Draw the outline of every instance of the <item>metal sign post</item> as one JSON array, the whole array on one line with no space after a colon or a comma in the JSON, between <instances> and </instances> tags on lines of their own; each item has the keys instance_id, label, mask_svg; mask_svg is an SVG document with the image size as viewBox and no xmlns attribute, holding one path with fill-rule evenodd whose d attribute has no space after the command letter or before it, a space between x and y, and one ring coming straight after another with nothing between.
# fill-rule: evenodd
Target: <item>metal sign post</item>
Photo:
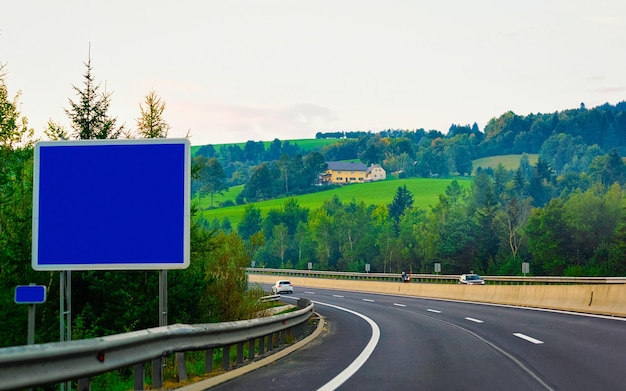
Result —
<instances>
[{"instance_id":1,"label":"metal sign post","mask_svg":"<svg viewBox=\"0 0 626 391\"><path fill-rule=\"evenodd\" d=\"M529 270L529 263L527 262L523 262L522 265L522 272L524 277L526 277L526 273L527 275L530 271ZM526 281L524 281L524 285L526 285Z\"/></svg>"},{"instance_id":2,"label":"metal sign post","mask_svg":"<svg viewBox=\"0 0 626 391\"><path fill-rule=\"evenodd\" d=\"M527 262L523 262L522 265L522 272L524 276L525 277L529 272L529 263Z\"/></svg>"},{"instance_id":3,"label":"metal sign post","mask_svg":"<svg viewBox=\"0 0 626 391\"><path fill-rule=\"evenodd\" d=\"M159 325L160 327L168 325L167 298L168 300L167 289L167 269L159 270ZM159 387L162 386L163 378L163 369L167 364L166 359L160 357L152 360L152 368L153 384L157 384Z\"/></svg>"},{"instance_id":4,"label":"metal sign post","mask_svg":"<svg viewBox=\"0 0 626 391\"><path fill-rule=\"evenodd\" d=\"M60 274L60 341L71 341L71 291L71 271L61 271Z\"/></svg>"},{"instance_id":5,"label":"metal sign post","mask_svg":"<svg viewBox=\"0 0 626 391\"><path fill-rule=\"evenodd\" d=\"M28 323L28 327L27 344L29 345L34 344L35 334L35 305L38 304L44 303L46 299L46 287L41 285L36 285L33 282L29 285L23 285L17 286L15 290L14 301L17 304L29 304Z\"/></svg>"}]
</instances>

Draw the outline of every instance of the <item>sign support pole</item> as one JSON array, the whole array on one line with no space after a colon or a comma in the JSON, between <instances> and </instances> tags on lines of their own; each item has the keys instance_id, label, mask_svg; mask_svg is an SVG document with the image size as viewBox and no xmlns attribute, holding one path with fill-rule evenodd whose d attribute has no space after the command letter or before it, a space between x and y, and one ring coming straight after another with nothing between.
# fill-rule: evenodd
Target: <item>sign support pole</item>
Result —
<instances>
[{"instance_id":1,"label":"sign support pole","mask_svg":"<svg viewBox=\"0 0 626 391\"><path fill-rule=\"evenodd\" d=\"M60 303L59 312L60 340L62 343L65 339L65 276L65 271L60 271L60 281L59 286L60 288L59 305Z\"/></svg>"},{"instance_id":2,"label":"sign support pole","mask_svg":"<svg viewBox=\"0 0 626 391\"><path fill-rule=\"evenodd\" d=\"M168 308L167 282L167 269L159 270L159 326L168 326Z\"/></svg>"},{"instance_id":3,"label":"sign support pole","mask_svg":"<svg viewBox=\"0 0 626 391\"><path fill-rule=\"evenodd\" d=\"M65 270L60 272L60 341L62 342L71 340L71 271Z\"/></svg>"},{"instance_id":4,"label":"sign support pole","mask_svg":"<svg viewBox=\"0 0 626 391\"><path fill-rule=\"evenodd\" d=\"M28 329L27 344L30 345L34 344L35 334L35 304L29 304L28 323Z\"/></svg>"},{"instance_id":5,"label":"sign support pole","mask_svg":"<svg viewBox=\"0 0 626 391\"><path fill-rule=\"evenodd\" d=\"M71 271L67 270L60 271L60 341L62 342L71 340ZM61 383L61 391L71 390L71 382L66 383Z\"/></svg>"},{"instance_id":6,"label":"sign support pole","mask_svg":"<svg viewBox=\"0 0 626 391\"><path fill-rule=\"evenodd\" d=\"M167 326L168 322L167 303L167 269L161 269L159 272L159 327ZM152 385L155 387L162 387L163 381L163 367L166 366L166 360L162 357L152 360L152 374L153 378Z\"/></svg>"}]
</instances>

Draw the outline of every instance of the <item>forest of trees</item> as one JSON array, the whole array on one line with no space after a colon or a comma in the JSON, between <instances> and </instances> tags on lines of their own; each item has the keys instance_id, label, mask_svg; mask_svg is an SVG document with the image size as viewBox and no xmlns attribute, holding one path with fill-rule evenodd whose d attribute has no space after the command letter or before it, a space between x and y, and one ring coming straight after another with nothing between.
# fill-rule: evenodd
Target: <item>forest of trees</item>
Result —
<instances>
[{"instance_id":1,"label":"forest of trees","mask_svg":"<svg viewBox=\"0 0 626 391\"><path fill-rule=\"evenodd\" d=\"M410 200L412 195L400 188L388 205L368 205L352 200L330 199L315 210L301 208L293 198L287 198L283 207L269 212L264 218L255 207L253 201L298 193L307 187L293 187L291 193L287 190L287 176L281 172L293 158L295 170L302 167L300 153L291 158L286 151L279 159L250 166L248 180L238 203L250 202L239 227L231 227L228 221L205 222L206 226L227 231L237 231L245 241L254 234L262 237L264 244L253 254L256 264L270 267L303 268L310 262L318 269L362 271L367 262L373 271L398 272L403 269L429 273L435 261L442 262L444 273L462 273L471 270L486 274L520 274L520 262L530 262L532 274L538 275L599 276L625 276L623 188L626 182L626 170L621 152L625 150L621 135L626 134L626 104L620 103L615 106L606 104L589 110L585 106L552 114L535 114L523 117L508 112L490 121L482 133L476 124L466 126L452 125L445 136L439 132L390 130L378 133L364 132L317 134L318 138L339 137L336 143L320 148L318 169L323 167L323 161L358 159L368 164L377 163L402 177L467 177L474 171L471 190L467 191L458 186L452 187L431 210L414 209L408 201L399 207L395 199ZM494 152L522 154L518 169L472 167L472 160ZM526 153L539 154L536 165L531 165ZM275 139L271 147L278 152L282 143Z\"/></svg>"},{"instance_id":2,"label":"forest of trees","mask_svg":"<svg viewBox=\"0 0 626 391\"><path fill-rule=\"evenodd\" d=\"M59 341L59 317L60 283L59 272L33 270L31 264L31 234L32 226L34 130L28 127L28 120L19 110L19 92L11 98L6 81L6 67L0 64L0 347L26 344L28 306L14 304L13 299L15 286L33 283L47 287L47 301L37 306L36 317L37 330L35 343ZM170 323L200 323L242 319L256 316L258 298L263 292L248 289L244 268L250 261L251 248L236 234L206 230L199 220L193 217L190 231L191 261L188 269L171 271L168 275L168 297L175 305L169 306L168 317ZM80 339L113 334L159 326L159 271L72 271L72 339ZM141 105L135 132L116 124L116 120L108 114L110 94L99 92L99 84L95 82L91 62L87 61L82 87L74 87L78 99L70 100L66 113L71 124L69 131L50 120L46 133L47 137L54 140L81 139L114 139L120 137L166 137L169 126L163 116L166 104L152 90L146 95L145 104ZM194 166L193 175L196 181L203 173Z\"/></svg>"},{"instance_id":3,"label":"forest of trees","mask_svg":"<svg viewBox=\"0 0 626 391\"><path fill-rule=\"evenodd\" d=\"M386 205L366 205L353 200L331 199L315 210L300 208L295 199L288 198L283 208L272 210L263 218L254 205L254 201L320 189L293 186L289 192L288 176L282 173L293 158L294 171L302 168L300 150L292 155L285 151L279 160L264 161L257 165L252 161L236 161L243 168L248 163L245 185L237 203L250 202L239 227L231 227L228 221L205 222L205 226L239 233L245 241L254 234L262 236L264 244L253 254L256 265L303 268L311 261L319 269L362 271L367 262L375 272L398 272L403 269L429 273L435 261L442 262L444 273L462 273L471 270L486 274L520 274L520 262L529 262L534 275L617 276L626 275L623 247L624 232L623 189L626 182L626 171L621 153L626 150L621 136L626 134L626 104L621 102L614 106L607 104L591 109L585 107L556 113L521 116L508 112L490 121L482 133L476 125L452 125L446 135L434 130L317 133L317 138L337 138L337 142L319 149L317 169L322 169L323 161L357 159L367 164L376 163L401 177L467 177L474 171L471 190L466 192L460 187L451 188L430 211L415 209L407 205L400 208L392 202ZM517 169L473 167L472 160L489 154L523 154ZM233 164L212 148L214 157L227 165ZM526 153L539 154L539 160L532 166ZM282 147L277 138L270 146L277 152ZM411 199L399 188L395 198ZM264 157L260 142L257 146L259 159ZM227 146L226 151L237 150L238 146Z\"/></svg>"},{"instance_id":4,"label":"forest of trees","mask_svg":"<svg viewBox=\"0 0 626 391\"><path fill-rule=\"evenodd\" d=\"M305 153L295 144L275 139L266 150L262 142L249 141L243 146L202 146L194 157L192 171L194 192L210 200L234 184L246 185L238 203L247 203L241 224L232 228L228 221L208 222L192 216L190 268L171 272L169 278L170 321L195 323L239 319L254 313L253 298L247 296L244 269L254 259L259 266L304 268L311 261L316 269L363 271L366 262L377 272L432 272L432 263L441 262L443 273L520 274L520 262L530 262L533 275L581 275L626 276L626 218L624 207L626 132L626 103L607 104L589 109L585 107L549 114L517 115L509 111L490 121L481 132L477 125L452 125L446 135L436 130L389 130L382 132L339 132L336 143ZM14 305L12 292L17 285L36 283L48 287L48 301L37 308L38 342L58 341L59 273L31 270L31 241L34 132L19 109L19 93L11 98L5 80L5 67L0 67L0 304L0 341L6 346L25 343L26 308ZM83 338L158 326L158 273L154 271L86 271L73 273L74 338ZM413 207L413 195L401 186L383 205L369 205L353 200L329 199L313 210L300 207L295 198L286 198L283 206L263 216L253 203L258 200L313 191L315 178L329 160L358 159L367 164L376 163L400 177L464 177L473 182L467 190L455 181L429 211ZM108 112L111 94L100 92L88 60L81 87L74 87L76 97L65 111L71 124L70 131L50 120L45 135L52 140L133 137L166 137L169 127L163 116L166 107L153 90L148 93L139 114L135 131L119 125ZM538 153L539 161L533 166L524 154L517 170L473 168L475 158L506 153Z\"/></svg>"},{"instance_id":5,"label":"forest of trees","mask_svg":"<svg viewBox=\"0 0 626 391\"><path fill-rule=\"evenodd\" d=\"M412 207L412 194L401 186L387 205L369 205L353 200L330 199L316 209L301 208L295 198L287 198L282 208L273 209L263 218L254 204L248 204L237 231L245 241L257 233L263 237L264 243L253 256L257 266L305 269L311 261L317 270L364 271L366 263L371 265L371 271L397 273L404 269L419 273L432 273L434 262L441 262L444 274L458 274L470 271L491 275L519 275L521 262L530 262L532 275L581 276L626 276L624 253L626 216L623 203L623 191L618 181L607 187L596 181L585 190L568 188L569 183L539 178L538 167L529 167L530 177L524 178L520 170L508 171L501 167L491 175L484 169L476 175L469 190L463 189L455 180L430 211ZM536 200L542 200L539 207Z\"/></svg>"}]
</instances>

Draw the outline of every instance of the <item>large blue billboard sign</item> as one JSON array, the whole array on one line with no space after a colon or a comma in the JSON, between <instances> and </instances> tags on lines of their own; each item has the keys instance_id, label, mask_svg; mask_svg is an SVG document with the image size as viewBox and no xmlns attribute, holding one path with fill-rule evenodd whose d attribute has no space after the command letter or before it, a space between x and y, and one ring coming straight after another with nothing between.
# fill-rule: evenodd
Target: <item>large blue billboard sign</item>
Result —
<instances>
[{"instance_id":1,"label":"large blue billboard sign","mask_svg":"<svg viewBox=\"0 0 626 391\"><path fill-rule=\"evenodd\" d=\"M189 139L140 139L136 140L101 140L43 141L35 144L34 173L32 251L32 265L35 270L112 270L175 269L186 268L189 264L190 178L191 155Z\"/></svg>"}]
</instances>

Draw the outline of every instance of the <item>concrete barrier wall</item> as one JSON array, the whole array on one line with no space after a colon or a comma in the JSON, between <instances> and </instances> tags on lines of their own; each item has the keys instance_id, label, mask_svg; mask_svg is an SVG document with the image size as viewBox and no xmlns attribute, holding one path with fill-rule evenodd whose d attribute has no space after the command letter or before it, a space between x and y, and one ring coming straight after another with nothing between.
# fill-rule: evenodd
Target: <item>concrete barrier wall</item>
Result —
<instances>
[{"instance_id":1,"label":"concrete barrier wall","mask_svg":"<svg viewBox=\"0 0 626 391\"><path fill-rule=\"evenodd\" d=\"M318 278L291 277L253 274L249 274L249 282L254 283L263 283L272 284L279 279L288 279L294 284L296 293L299 287L306 287L404 295L410 296L459 300L522 306L626 317L626 284L551 285L494 285L474 286L455 284L433 284L330 279Z\"/></svg>"}]
</instances>

